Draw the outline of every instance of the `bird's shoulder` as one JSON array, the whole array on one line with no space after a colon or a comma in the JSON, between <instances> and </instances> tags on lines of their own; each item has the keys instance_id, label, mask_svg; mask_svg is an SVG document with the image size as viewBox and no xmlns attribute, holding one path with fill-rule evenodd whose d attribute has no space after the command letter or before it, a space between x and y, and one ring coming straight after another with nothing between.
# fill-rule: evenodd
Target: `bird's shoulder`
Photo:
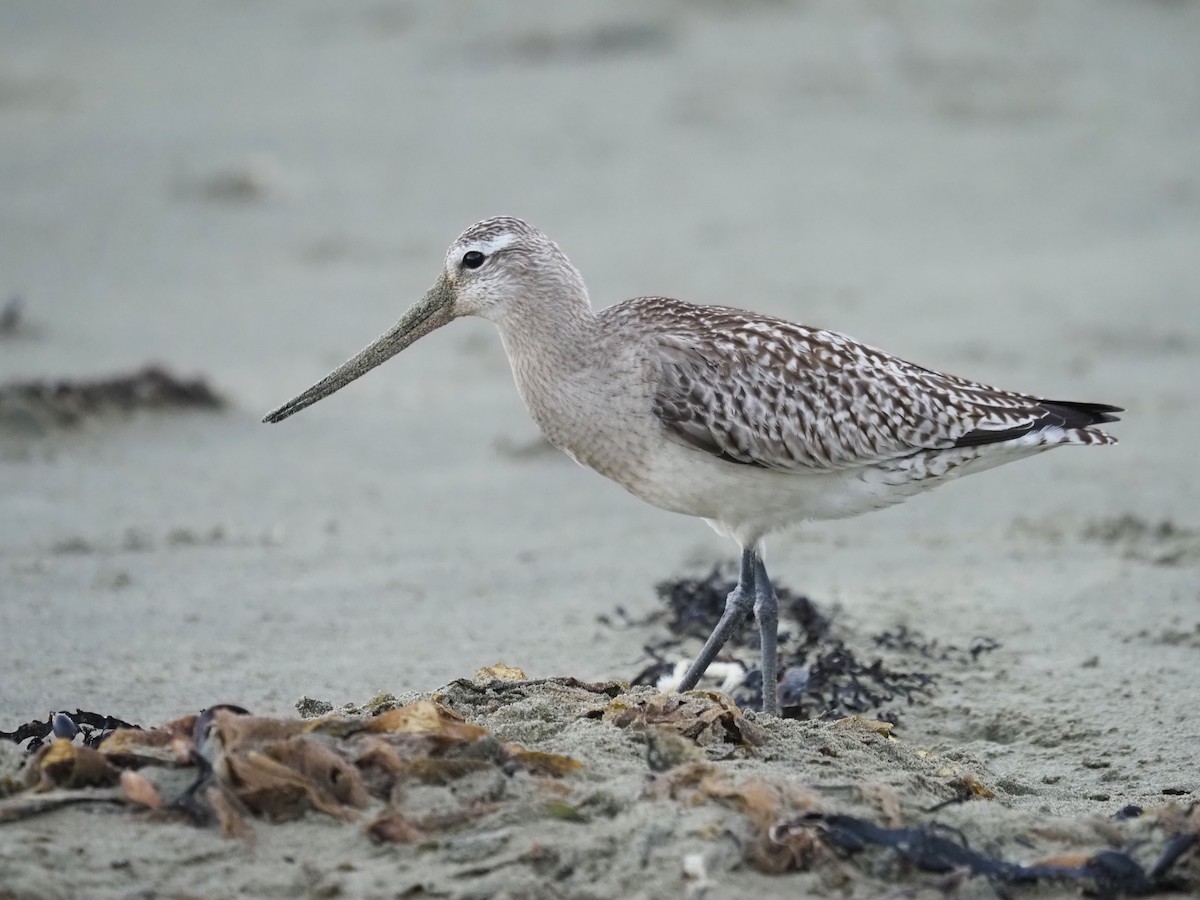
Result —
<instances>
[{"instance_id":1,"label":"bird's shoulder","mask_svg":"<svg viewBox=\"0 0 1200 900\"><path fill-rule=\"evenodd\" d=\"M936 374L841 333L732 307L694 304L661 296L646 296L628 300L602 311L611 328L637 334L666 356L706 362L708 368L744 377L774 380L809 371L861 369Z\"/></svg>"}]
</instances>

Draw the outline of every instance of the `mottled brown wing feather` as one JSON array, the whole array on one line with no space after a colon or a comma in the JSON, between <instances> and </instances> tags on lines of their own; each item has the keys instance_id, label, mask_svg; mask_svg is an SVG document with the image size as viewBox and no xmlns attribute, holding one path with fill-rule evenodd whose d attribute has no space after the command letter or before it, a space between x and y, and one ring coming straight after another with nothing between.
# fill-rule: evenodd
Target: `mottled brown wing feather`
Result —
<instances>
[{"instance_id":1,"label":"mottled brown wing feather","mask_svg":"<svg viewBox=\"0 0 1200 900\"><path fill-rule=\"evenodd\" d=\"M1082 427L1100 420L1115 408L1084 404L1054 403L934 372L896 358L839 334L725 308L695 306L658 297L628 301L623 315L659 325L653 343L659 369L654 411L673 438L728 461L792 472L839 470L872 465L921 452L1009 440L1049 426Z\"/></svg>"}]
</instances>

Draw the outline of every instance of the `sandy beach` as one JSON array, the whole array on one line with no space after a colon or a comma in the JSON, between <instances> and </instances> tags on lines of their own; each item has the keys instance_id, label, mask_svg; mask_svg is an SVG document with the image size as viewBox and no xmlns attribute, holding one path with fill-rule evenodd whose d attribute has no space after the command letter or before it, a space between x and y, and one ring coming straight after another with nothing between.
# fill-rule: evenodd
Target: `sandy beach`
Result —
<instances>
[{"instance_id":1,"label":"sandy beach","mask_svg":"<svg viewBox=\"0 0 1200 900\"><path fill-rule=\"evenodd\" d=\"M745 853L747 812L711 785L702 802L646 763L647 730L619 727L599 712L619 699L546 679L628 680L646 664L659 583L734 561L738 549L700 523L650 508L543 444L519 399L492 325L457 321L333 398L278 426L259 420L381 333L437 278L445 246L470 223L496 213L523 216L554 237L586 277L596 307L644 293L743 307L845 332L912 361L1008 388L1125 407L1114 449L1064 449L973 477L869 517L807 526L768 542L774 578L836 614L837 633L864 658L880 652L871 636L903 626L944 647L987 636L999 647L973 661L890 656L936 675L937 691L905 707L893 735L762 717L763 745L696 748L721 779L764 779L792 816L812 790L826 809L914 827L937 817L989 852L1015 861L1163 844L1163 830L1200 798L1200 486L1193 474L1200 435L1200 3L980 3L902 8L872 3L461 4L272 2L174 5L122 1L99 5L23 4L0 13L0 383L108 378L154 364L212 387L224 408L89 412L65 419L0 389L0 732L77 707L149 727L224 702L267 716L294 717L301 697L361 705L382 691L406 701L431 695L500 739L579 760L583 768L554 780L578 820L545 815L534 774L505 809L418 844L377 844L356 824L312 812L286 825L254 821L254 843L116 807L80 806L0 825L0 897L450 896L455 897L878 896L889 889L994 896L983 877L948 886L913 865L886 868L826 855L772 874ZM522 668L530 685L469 690L456 681L498 662ZM993 793L928 815L967 773ZM1018 896L1078 895L1078 885L1013 888ZM434 810L448 788L421 787L411 803ZM4 746L0 775L15 777L23 755ZM1112 817L1133 804L1147 813L1118 827ZM1195 850L1179 877L1198 879Z\"/></svg>"}]
</instances>

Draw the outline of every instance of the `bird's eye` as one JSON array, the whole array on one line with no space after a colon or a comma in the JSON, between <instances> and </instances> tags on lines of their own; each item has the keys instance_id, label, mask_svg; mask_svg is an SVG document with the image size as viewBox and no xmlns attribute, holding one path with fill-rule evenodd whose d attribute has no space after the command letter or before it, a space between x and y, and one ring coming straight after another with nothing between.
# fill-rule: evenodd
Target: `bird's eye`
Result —
<instances>
[{"instance_id":1,"label":"bird's eye","mask_svg":"<svg viewBox=\"0 0 1200 900\"><path fill-rule=\"evenodd\" d=\"M462 266L469 269L477 269L482 265L486 258L482 252L476 251L469 251L462 257Z\"/></svg>"}]
</instances>

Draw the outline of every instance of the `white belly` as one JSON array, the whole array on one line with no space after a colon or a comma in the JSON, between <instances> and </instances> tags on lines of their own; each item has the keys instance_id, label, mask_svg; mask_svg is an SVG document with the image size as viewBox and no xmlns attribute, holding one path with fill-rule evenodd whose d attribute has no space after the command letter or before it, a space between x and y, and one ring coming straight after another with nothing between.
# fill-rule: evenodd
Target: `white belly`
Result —
<instances>
[{"instance_id":1,"label":"white belly","mask_svg":"<svg viewBox=\"0 0 1200 900\"><path fill-rule=\"evenodd\" d=\"M752 545L770 533L810 520L846 517L892 505L915 493L864 480L859 470L826 473L792 474L725 462L700 451L665 442L651 454L647 465L613 478L638 497L664 509L704 518L745 546Z\"/></svg>"},{"instance_id":2,"label":"white belly","mask_svg":"<svg viewBox=\"0 0 1200 900\"><path fill-rule=\"evenodd\" d=\"M889 507L961 475L985 469L1039 452L1046 446L971 448L930 454L931 463L921 455L878 466L821 472L787 473L727 462L660 436L639 439L628 433L620 448L607 441L585 453L566 451L581 464L594 468L646 502L667 510L702 518L746 547L754 544L769 534L807 521L842 518Z\"/></svg>"}]
</instances>

